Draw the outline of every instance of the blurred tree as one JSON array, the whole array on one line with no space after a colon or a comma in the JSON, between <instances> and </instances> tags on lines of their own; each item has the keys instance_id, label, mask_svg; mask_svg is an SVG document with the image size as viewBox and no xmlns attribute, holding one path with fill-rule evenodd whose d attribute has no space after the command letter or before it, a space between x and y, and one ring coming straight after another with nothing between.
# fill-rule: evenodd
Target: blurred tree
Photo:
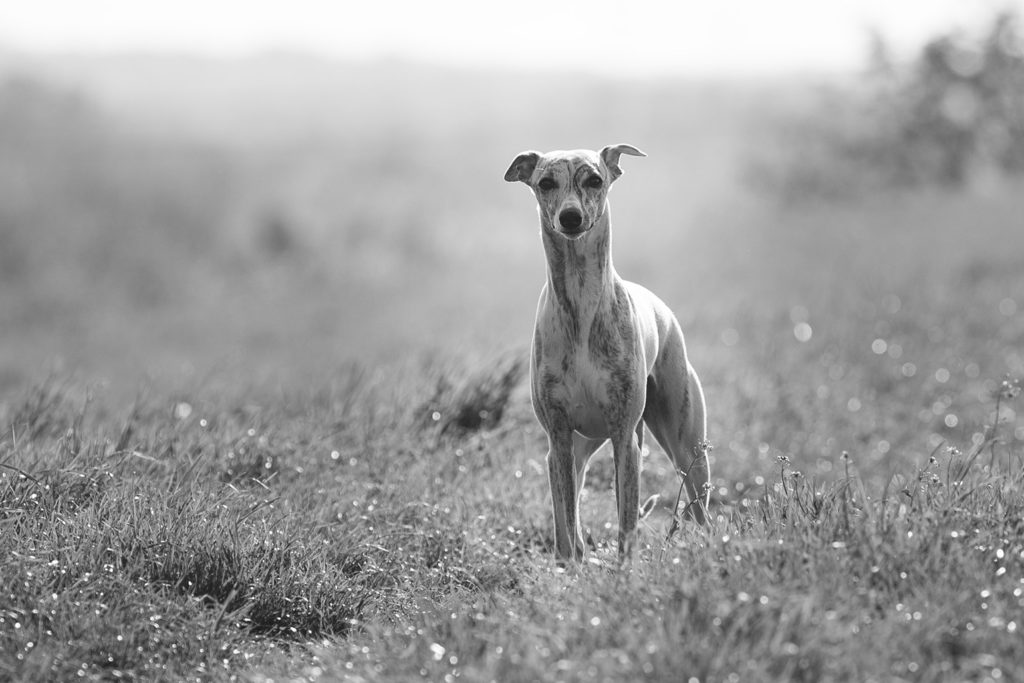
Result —
<instances>
[{"instance_id":1,"label":"blurred tree","mask_svg":"<svg viewBox=\"0 0 1024 683\"><path fill-rule=\"evenodd\" d=\"M929 186L963 188L985 174L1012 175L1024 172L1024 41L1015 12L997 13L986 33L972 37L957 30L931 39L908 65L896 64L882 35L872 33L866 75L852 88L840 89L821 99L810 121L786 122L776 133L783 140L773 159L753 161L751 177L764 189L788 199L859 195L867 191Z\"/></svg>"}]
</instances>

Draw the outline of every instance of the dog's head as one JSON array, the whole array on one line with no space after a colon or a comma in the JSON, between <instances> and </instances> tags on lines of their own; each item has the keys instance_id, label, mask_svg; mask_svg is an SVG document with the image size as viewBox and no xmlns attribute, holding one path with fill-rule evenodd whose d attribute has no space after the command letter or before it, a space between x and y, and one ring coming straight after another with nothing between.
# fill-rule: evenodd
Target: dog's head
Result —
<instances>
[{"instance_id":1,"label":"dog's head","mask_svg":"<svg viewBox=\"0 0 1024 683\"><path fill-rule=\"evenodd\" d=\"M605 210L607 193L611 185L622 173L619 163L620 155L646 156L643 152L628 144L606 146L599 152L588 150L556 151L545 154L533 151L522 152L513 161L503 177L509 182L522 181L532 188L538 201L542 226L569 239L578 239L592 229Z\"/></svg>"}]
</instances>

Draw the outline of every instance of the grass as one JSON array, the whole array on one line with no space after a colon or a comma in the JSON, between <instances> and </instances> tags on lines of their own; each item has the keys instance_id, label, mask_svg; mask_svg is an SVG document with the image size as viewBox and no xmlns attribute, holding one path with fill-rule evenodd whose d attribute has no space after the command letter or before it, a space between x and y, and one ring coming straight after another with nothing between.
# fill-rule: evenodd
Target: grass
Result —
<instances>
[{"instance_id":1,"label":"grass","mask_svg":"<svg viewBox=\"0 0 1024 683\"><path fill-rule=\"evenodd\" d=\"M335 679L596 680L893 680L1016 680L1024 585L1024 470L1020 450L1002 425L962 453L943 445L916 468L902 470L875 490L865 485L857 455L837 454L834 477L803 476L785 454L750 489L719 479L714 521L707 531L688 526L667 543L668 507L656 511L644 531L644 547L628 572L615 565L613 503L606 458L593 466L583 514L600 546L590 563L564 572L553 564L540 435L521 391L497 392L516 362L495 363L493 372L461 373L437 363L413 364L400 373L351 370L311 394L282 396L257 387L235 394L141 397L126 414L116 415L72 383L51 379L5 407L0 456L0 514L3 582L0 607L1 677L8 680L68 679L227 680ZM495 423L447 427L484 407L504 413ZM651 455L647 474L649 487L674 484ZM1003 411L1013 404L1017 387L1006 381L996 397ZM458 386L439 404L437 386Z\"/></svg>"}]
</instances>

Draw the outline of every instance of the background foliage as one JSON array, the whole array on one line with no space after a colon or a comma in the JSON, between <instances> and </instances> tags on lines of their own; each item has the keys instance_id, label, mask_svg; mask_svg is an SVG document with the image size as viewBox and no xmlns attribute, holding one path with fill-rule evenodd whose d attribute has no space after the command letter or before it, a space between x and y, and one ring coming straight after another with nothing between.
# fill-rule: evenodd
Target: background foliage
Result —
<instances>
[{"instance_id":1,"label":"background foliage","mask_svg":"<svg viewBox=\"0 0 1024 683\"><path fill-rule=\"evenodd\" d=\"M995 16L987 30L979 35L954 30L930 40L910 63L897 63L882 36L874 36L869 66L862 78L851 87L831 87L813 113L783 126L785 132L765 159L754 161L750 175L754 183L787 199L830 198L860 198L867 194L908 188L935 187L959 189L993 182L994 178L1019 175L1024 168L1024 46L1017 14L1006 11Z\"/></svg>"}]
</instances>

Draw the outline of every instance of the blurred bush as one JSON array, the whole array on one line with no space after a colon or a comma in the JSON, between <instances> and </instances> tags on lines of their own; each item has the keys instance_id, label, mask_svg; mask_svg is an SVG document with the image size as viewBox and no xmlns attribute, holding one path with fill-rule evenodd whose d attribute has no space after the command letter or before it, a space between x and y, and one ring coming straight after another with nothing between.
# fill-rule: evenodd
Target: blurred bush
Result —
<instances>
[{"instance_id":1,"label":"blurred bush","mask_svg":"<svg viewBox=\"0 0 1024 683\"><path fill-rule=\"evenodd\" d=\"M767 131L772 139L751 162L747 178L759 189L787 200L842 199L877 191L932 186L961 189L988 179L1020 174L1024 169L1024 44L1017 14L1005 11L997 15L979 36L956 30L930 40L909 63L896 63L883 37L873 34L869 68L857 82L823 91L808 115L781 117L769 124Z\"/></svg>"}]
</instances>

